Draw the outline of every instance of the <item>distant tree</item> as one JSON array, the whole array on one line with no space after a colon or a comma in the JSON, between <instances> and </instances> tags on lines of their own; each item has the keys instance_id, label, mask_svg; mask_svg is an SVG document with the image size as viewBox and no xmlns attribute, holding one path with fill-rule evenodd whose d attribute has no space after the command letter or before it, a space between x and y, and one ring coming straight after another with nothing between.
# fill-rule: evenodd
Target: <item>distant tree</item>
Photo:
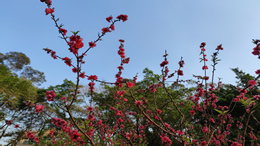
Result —
<instances>
[{"instance_id":1,"label":"distant tree","mask_svg":"<svg viewBox=\"0 0 260 146\"><path fill-rule=\"evenodd\" d=\"M43 119L39 114L35 114L35 110L30 110L28 106L26 105L26 101L32 101L36 103L37 97L37 87L34 86L34 82L35 83L39 84L45 81L44 73L33 69L27 64L30 64L30 60L25 54L17 52L11 52L4 54L0 53L0 114L0 139L4 137L10 137L11 139L15 139L21 137L21 134L25 133L26 130L34 128L39 126ZM14 127L18 122L20 126L16 130Z\"/></svg>"},{"instance_id":2,"label":"distant tree","mask_svg":"<svg viewBox=\"0 0 260 146\"><path fill-rule=\"evenodd\" d=\"M7 68L16 76L19 76L17 75L18 71L20 73L19 77L22 78L26 78L26 79L38 84L39 85L44 82L46 81L45 78L44 73L34 69L30 66L28 66L30 63L30 58L25 55L24 53L18 52L9 52L5 54L0 53L0 65L4 65Z\"/></svg>"}]
</instances>

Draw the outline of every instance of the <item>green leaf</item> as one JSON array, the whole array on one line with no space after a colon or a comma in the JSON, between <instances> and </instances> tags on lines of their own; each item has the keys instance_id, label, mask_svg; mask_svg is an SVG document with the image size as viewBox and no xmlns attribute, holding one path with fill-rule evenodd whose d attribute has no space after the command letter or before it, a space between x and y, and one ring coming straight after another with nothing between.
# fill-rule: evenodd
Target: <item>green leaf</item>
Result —
<instances>
[{"instance_id":1,"label":"green leaf","mask_svg":"<svg viewBox=\"0 0 260 146\"><path fill-rule=\"evenodd\" d=\"M214 110L216 111L220 114L223 114L223 112L217 109Z\"/></svg>"},{"instance_id":2,"label":"green leaf","mask_svg":"<svg viewBox=\"0 0 260 146\"><path fill-rule=\"evenodd\" d=\"M71 31L74 35L76 35L81 31L75 31L77 32Z\"/></svg>"},{"instance_id":3,"label":"green leaf","mask_svg":"<svg viewBox=\"0 0 260 146\"><path fill-rule=\"evenodd\" d=\"M214 110L218 112L218 113L222 115L228 112L228 110L225 111L221 111L217 109Z\"/></svg>"}]
</instances>

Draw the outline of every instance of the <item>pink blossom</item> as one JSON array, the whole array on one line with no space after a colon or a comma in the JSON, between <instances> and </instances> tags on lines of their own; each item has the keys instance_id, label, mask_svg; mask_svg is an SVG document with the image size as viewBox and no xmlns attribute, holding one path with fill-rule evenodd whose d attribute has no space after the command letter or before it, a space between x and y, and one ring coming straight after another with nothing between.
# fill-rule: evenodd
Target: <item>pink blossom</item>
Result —
<instances>
[{"instance_id":1,"label":"pink blossom","mask_svg":"<svg viewBox=\"0 0 260 146\"><path fill-rule=\"evenodd\" d=\"M139 101L135 101L135 105L142 105L142 101L138 100Z\"/></svg>"},{"instance_id":2,"label":"pink blossom","mask_svg":"<svg viewBox=\"0 0 260 146\"><path fill-rule=\"evenodd\" d=\"M41 111L45 108L41 105L37 105L35 108L35 111L38 113L43 112Z\"/></svg>"}]
</instances>

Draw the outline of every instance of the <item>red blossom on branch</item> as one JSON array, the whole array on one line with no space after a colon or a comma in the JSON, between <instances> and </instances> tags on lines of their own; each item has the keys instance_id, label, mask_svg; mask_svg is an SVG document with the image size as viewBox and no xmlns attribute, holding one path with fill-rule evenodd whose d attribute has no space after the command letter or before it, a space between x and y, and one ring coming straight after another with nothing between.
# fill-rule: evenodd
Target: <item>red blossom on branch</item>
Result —
<instances>
[{"instance_id":1,"label":"red blossom on branch","mask_svg":"<svg viewBox=\"0 0 260 146\"><path fill-rule=\"evenodd\" d=\"M94 42L89 42L89 47L92 48L96 47L96 43Z\"/></svg>"},{"instance_id":2,"label":"red blossom on branch","mask_svg":"<svg viewBox=\"0 0 260 146\"><path fill-rule=\"evenodd\" d=\"M38 113L42 112L44 108L42 105L38 105L35 107L35 111Z\"/></svg>"},{"instance_id":3,"label":"red blossom on branch","mask_svg":"<svg viewBox=\"0 0 260 146\"><path fill-rule=\"evenodd\" d=\"M46 15L51 14L55 11L54 10L50 8L47 8L45 9Z\"/></svg>"},{"instance_id":4,"label":"red blossom on branch","mask_svg":"<svg viewBox=\"0 0 260 146\"><path fill-rule=\"evenodd\" d=\"M67 30L66 29L60 28L60 32L65 36L67 34Z\"/></svg>"},{"instance_id":5,"label":"red blossom on branch","mask_svg":"<svg viewBox=\"0 0 260 146\"><path fill-rule=\"evenodd\" d=\"M90 75L88 78L88 80L97 80L99 78L95 75Z\"/></svg>"},{"instance_id":6,"label":"red blossom on branch","mask_svg":"<svg viewBox=\"0 0 260 146\"><path fill-rule=\"evenodd\" d=\"M142 101L138 100L139 101L135 101L135 105L142 105Z\"/></svg>"},{"instance_id":7,"label":"red blossom on branch","mask_svg":"<svg viewBox=\"0 0 260 146\"><path fill-rule=\"evenodd\" d=\"M102 32L105 33L110 32L109 28L105 27L107 28L102 28Z\"/></svg>"},{"instance_id":8,"label":"red blossom on branch","mask_svg":"<svg viewBox=\"0 0 260 146\"><path fill-rule=\"evenodd\" d=\"M113 18L114 17L110 16L105 19L110 23Z\"/></svg>"},{"instance_id":9,"label":"red blossom on branch","mask_svg":"<svg viewBox=\"0 0 260 146\"><path fill-rule=\"evenodd\" d=\"M80 74L79 77L84 78L85 78L85 73L84 72Z\"/></svg>"},{"instance_id":10,"label":"red blossom on branch","mask_svg":"<svg viewBox=\"0 0 260 146\"><path fill-rule=\"evenodd\" d=\"M128 16L126 15L120 14L122 15L117 16L117 19L122 20L124 22L128 20Z\"/></svg>"},{"instance_id":11,"label":"red blossom on branch","mask_svg":"<svg viewBox=\"0 0 260 146\"><path fill-rule=\"evenodd\" d=\"M29 139L33 139L34 137L34 136L33 132L29 132L28 131L27 136Z\"/></svg>"},{"instance_id":12,"label":"red blossom on branch","mask_svg":"<svg viewBox=\"0 0 260 146\"><path fill-rule=\"evenodd\" d=\"M114 24L110 25L111 30L114 31L115 30L115 26L113 25Z\"/></svg>"},{"instance_id":13,"label":"red blossom on branch","mask_svg":"<svg viewBox=\"0 0 260 146\"><path fill-rule=\"evenodd\" d=\"M202 69L205 70L209 68L207 66L203 66Z\"/></svg>"},{"instance_id":14,"label":"red blossom on branch","mask_svg":"<svg viewBox=\"0 0 260 146\"><path fill-rule=\"evenodd\" d=\"M178 75L183 76L184 75L182 70L178 70L177 73L178 71Z\"/></svg>"},{"instance_id":15,"label":"red blossom on branch","mask_svg":"<svg viewBox=\"0 0 260 146\"><path fill-rule=\"evenodd\" d=\"M128 88L132 88L135 84L136 83L128 82L127 84Z\"/></svg>"}]
</instances>

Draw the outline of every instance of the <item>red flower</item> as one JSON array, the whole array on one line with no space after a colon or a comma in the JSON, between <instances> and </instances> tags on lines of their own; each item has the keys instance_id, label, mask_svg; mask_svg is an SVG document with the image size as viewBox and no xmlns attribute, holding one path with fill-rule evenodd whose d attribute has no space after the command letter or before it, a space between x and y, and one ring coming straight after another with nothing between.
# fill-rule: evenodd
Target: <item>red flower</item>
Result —
<instances>
[{"instance_id":1,"label":"red flower","mask_svg":"<svg viewBox=\"0 0 260 146\"><path fill-rule=\"evenodd\" d=\"M88 78L88 80L97 80L99 78L95 75L90 75Z\"/></svg>"},{"instance_id":2,"label":"red flower","mask_svg":"<svg viewBox=\"0 0 260 146\"><path fill-rule=\"evenodd\" d=\"M15 128L18 128L19 126L19 124L17 124L16 123Z\"/></svg>"},{"instance_id":3,"label":"red flower","mask_svg":"<svg viewBox=\"0 0 260 146\"><path fill-rule=\"evenodd\" d=\"M120 125L120 127L122 130L125 126L124 125Z\"/></svg>"},{"instance_id":4,"label":"red flower","mask_svg":"<svg viewBox=\"0 0 260 146\"><path fill-rule=\"evenodd\" d=\"M122 20L124 22L128 20L128 16L126 15L120 14L122 15L117 16L117 19Z\"/></svg>"},{"instance_id":5,"label":"red flower","mask_svg":"<svg viewBox=\"0 0 260 146\"><path fill-rule=\"evenodd\" d=\"M68 66L72 66L71 61L72 63L71 59L67 58L69 57L65 57L61 59L66 61L64 61Z\"/></svg>"},{"instance_id":6,"label":"red flower","mask_svg":"<svg viewBox=\"0 0 260 146\"><path fill-rule=\"evenodd\" d=\"M203 127L202 131L205 133L209 132L208 131L208 127Z\"/></svg>"},{"instance_id":7,"label":"red flower","mask_svg":"<svg viewBox=\"0 0 260 146\"><path fill-rule=\"evenodd\" d=\"M39 143L39 137L35 137L34 140L35 142Z\"/></svg>"},{"instance_id":8,"label":"red flower","mask_svg":"<svg viewBox=\"0 0 260 146\"><path fill-rule=\"evenodd\" d=\"M96 43L91 41L90 43L89 41L89 47L92 48L96 47Z\"/></svg>"},{"instance_id":9,"label":"red flower","mask_svg":"<svg viewBox=\"0 0 260 146\"><path fill-rule=\"evenodd\" d=\"M51 137L54 133L54 131L52 130L50 130L50 133L49 133Z\"/></svg>"},{"instance_id":10,"label":"red flower","mask_svg":"<svg viewBox=\"0 0 260 146\"><path fill-rule=\"evenodd\" d=\"M177 130L177 133L180 135L184 135L184 132L183 131Z\"/></svg>"},{"instance_id":11,"label":"red flower","mask_svg":"<svg viewBox=\"0 0 260 146\"><path fill-rule=\"evenodd\" d=\"M207 142L206 141L202 141L201 144L202 146L206 146Z\"/></svg>"},{"instance_id":12,"label":"red flower","mask_svg":"<svg viewBox=\"0 0 260 146\"><path fill-rule=\"evenodd\" d=\"M78 71L76 67L75 67L71 70L75 73L77 73L77 71Z\"/></svg>"},{"instance_id":13,"label":"red flower","mask_svg":"<svg viewBox=\"0 0 260 146\"><path fill-rule=\"evenodd\" d=\"M135 101L135 105L142 105L142 101L138 100L139 101Z\"/></svg>"},{"instance_id":14,"label":"red flower","mask_svg":"<svg viewBox=\"0 0 260 146\"><path fill-rule=\"evenodd\" d=\"M33 139L34 137L34 136L33 132L29 132L28 131L27 136L29 139Z\"/></svg>"},{"instance_id":15,"label":"red flower","mask_svg":"<svg viewBox=\"0 0 260 146\"><path fill-rule=\"evenodd\" d=\"M129 141L131 137L131 134L130 133L126 133L126 137Z\"/></svg>"},{"instance_id":16,"label":"red flower","mask_svg":"<svg viewBox=\"0 0 260 146\"><path fill-rule=\"evenodd\" d=\"M169 124L165 122L166 123L164 123L167 128L170 128L170 125Z\"/></svg>"},{"instance_id":17,"label":"red flower","mask_svg":"<svg viewBox=\"0 0 260 146\"><path fill-rule=\"evenodd\" d=\"M95 119L94 115L88 115L87 119L91 120L89 121L94 121L96 118Z\"/></svg>"},{"instance_id":18,"label":"red flower","mask_svg":"<svg viewBox=\"0 0 260 146\"><path fill-rule=\"evenodd\" d=\"M123 96L125 93L124 89L123 91L119 92L121 91L117 91L117 93L119 96Z\"/></svg>"},{"instance_id":19,"label":"red flower","mask_svg":"<svg viewBox=\"0 0 260 146\"><path fill-rule=\"evenodd\" d=\"M48 101L54 101L54 99L56 96L55 92L53 91L46 91L45 95L46 95Z\"/></svg>"},{"instance_id":20,"label":"red flower","mask_svg":"<svg viewBox=\"0 0 260 146\"><path fill-rule=\"evenodd\" d=\"M195 110L190 110L190 114L193 115L197 114L196 113Z\"/></svg>"},{"instance_id":21,"label":"red flower","mask_svg":"<svg viewBox=\"0 0 260 146\"><path fill-rule=\"evenodd\" d=\"M163 67L168 64L168 61L164 60L166 61L164 61L159 65L162 67Z\"/></svg>"},{"instance_id":22,"label":"red flower","mask_svg":"<svg viewBox=\"0 0 260 146\"><path fill-rule=\"evenodd\" d=\"M87 109L87 110L92 112L93 111L93 107L89 106Z\"/></svg>"},{"instance_id":23,"label":"red flower","mask_svg":"<svg viewBox=\"0 0 260 146\"><path fill-rule=\"evenodd\" d=\"M180 67L183 67L184 63L184 61L182 60L180 61L178 62L180 63L178 63Z\"/></svg>"},{"instance_id":24,"label":"red flower","mask_svg":"<svg viewBox=\"0 0 260 146\"><path fill-rule=\"evenodd\" d=\"M223 48L221 44L217 46L216 50L223 50Z\"/></svg>"},{"instance_id":25,"label":"red flower","mask_svg":"<svg viewBox=\"0 0 260 146\"><path fill-rule=\"evenodd\" d=\"M11 125L13 120L5 120L6 124L10 126Z\"/></svg>"},{"instance_id":26,"label":"red flower","mask_svg":"<svg viewBox=\"0 0 260 146\"><path fill-rule=\"evenodd\" d=\"M237 142L232 142L231 146L242 146L242 144L240 144Z\"/></svg>"},{"instance_id":27,"label":"red flower","mask_svg":"<svg viewBox=\"0 0 260 146\"><path fill-rule=\"evenodd\" d=\"M118 120L121 124L123 121L123 119L119 118Z\"/></svg>"},{"instance_id":28,"label":"red flower","mask_svg":"<svg viewBox=\"0 0 260 146\"><path fill-rule=\"evenodd\" d=\"M103 125L102 120L99 120L98 123L101 127Z\"/></svg>"},{"instance_id":29,"label":"red flower","mask_svg":"<svg viewBox=\"0 0 260 146\"><path fill-rule=\"evenodd\" d=\"M140 124L139 129L144 129L144 127L145 126L141 125Z\"/></svg>"},{"instance_id":30,"label":"red flower","mask_svg":"<svg viewBox=\"0 0 260 146\"><path fill-rule=\"evenodd\" d=\"M117 109L116 116L121 115L122 115L122 111L118 110Z\"/></svg>"},{"instance_id":31,"label":"red flower","mask_svg":"<svg viewBox=\"0 0 260 146\"><path fill-rule=\"evenodd\" d=\"M255 46L257 47L253 48L253 50L252 54L255 55L260 55L259 46Z\"/></svg>"},{"instance_id":32,"label":"red flower","mask_svg":"<svg viewBox=\"0 0 260 146\"><path fill-rule=\"evenodd\" d=\"M51 14L55 11L54 10L50 8L47 8L45 9L46 15Z\"/></svg>"},{"instance_id":33,"label":"red flower","mask_svg":"<svg viewBox=\"0 0 260 146\"><path fill-rule=\"evenodd\" d=\"M160 114L162 113L162 111L158 109L157 108L157 113Z\"/></svg>"},{"instance_id":34,"label":"red flower","mask_svg":"<svg viewBox=\"0 0 260 146\"><path fill-rule=\"evenodd\" d=\"M254 72L257 74L260 74L260 69Z\"/></svg>"},{"instance_id":35,"label":"red flower","mask_svg":"<svg viewBox=\"0 0 260 146\"><path fill-rule=\"evenodd\" d=\"M248 83L248 85L252 87L253 86L257 84L255 80L249 80Z\"/></svg>"},{"instance_id":36,"label":"red flower","mask_svg":"<svg viewBox=\"0 0 260 146\"><path fill-rule=\"evenodd\" d=\"M119 42L124 43L125 41L126 40L120 39Z\"/></svg>"},{"instance_id":37,"label":"red flower","mask_svg":"<svg viewBox=\"0 0 260 146\"><path fill-rule=\"evenodd\" d=\"M55 59L57 59L56 54L55 56L56 52L55 51L51 51L51 56Z\"/></svg>"},{"instance_id":38,"label":"red flower","mask_svg":"<svg viewBox=\"0 0 260 146\"><path fill-rule=\"evenodd\" d=\"M173 144L172 143L172 141L166 136L160 136L162 141L162 144L169 145Z\"/></svg>"},{"instance_id":39,"label":"red flower","mask_svg":"<svg viewBox=\"0 0 260 146\"><path fill-rule=\"evenodd\" d=\"M66 100L66 97L62 97L61 100Z\"/></svg>"},{"instance_id":40,"label":"red flower","mask_svg":"<svg viewBox=\"0 0 260 146\"><path fill-rule=\"evenodd\" d=\"M38 105L35 107L35 111L38 113L42 112L44 108L42 105Z\"/></svg>"},{"instance_id":41,"label":"red flower","mask_svg":"<svg viewBox=\"0 0 260 146\"><path fill-rule=\"evenodd\" d=\"M111 16L107 17L106 19L110 24L110 21L114 18Z\"/></svg>"},{"instance_id":42,"label":"red flower","mask_svg":"<svg viewBox=\"0 0 260 146\"><path fill-rule=\"evenodd\" d=\"M107 28L102 28L102 32L105 33L109 32L110 31L109 28L105 27Z\"/></svg>"},{"instance_id":43,"label":"red flower","mask_svg":"<svg viewBox=\"0 0 260 146\"><path fill-rule=\"evenodd\" d=\"M110 26L111 30L113 30L114 32L115 28L113 24Z\"/></svg>"},{"instance_id":44,"label":"red flower","mask_svg":"<svg viewBox=\"0 0 260 146\"><path fill-rule=\"evenodd\" d=\"M207 66L203 66L202 69L205 70L209 68Z\"/></svg>"},{"instance_id":45,"label":"red flower","mask_svg":"<svg viewBox=\"0 0 260 146\"><path fill-rule=\"evenodd\" d=\"M84 78L85 78L85 73L84 72L80 74L79 77Z\"/></svg>"},{"instance_id":46,"label":"red flower","mask_svg":"<svg viewBox=\"0 0 260 146\"><path fill-rule=\"evenodd\" d=\"M82 38L77 40L76 41L75 47L78 48L82 48L84 45L85 44L81 41L84 40Z\"/></svg>"},{"instance_id":47,"label":"red flower","mask_svg":"<svg viewBox=\"0 0 260 146\"><path fill-rule=\"evenodd\" d=\"M215 123L214 119L212 118L210 119L212 123Z\"/></svg>"},{"instance_id":48,"label":"red flower","mask_svg":"<svg viewBox=\"0 0 260 146\"><path fill-rule=\"evenodd\" d=\"M118 66L117 68L120 70L124 70L123 66Z\"/></svg>"},{"instance_id":49,"label":"red flower","mask_svg":"<svg viewBox=\"0 0 260 146\"><path fill-rule=\"evenodd\" d=\"M178 70L178 75L183 76L183 71L182 70Z\"/></svg>"},{"instance_id":50,"label":"red flower","mask_svg":"<svg viewBox=\"0 0 260 146\"><path fill-rule=\"evenodd\" d=\"M135 83L128 82L127 84L128 88L132 88L135 84Z\"/></svg>"},{"instance_id":51,"label":"red flower","mask_svg":"<svg viewBox=\"0 0 260 146\"><path fill-rule=\"evenodd\" d=\"M60 28L60 32L64 34L62 35L66 35L67 31L66 29Z\"/></svg>"},{"instance_id":52,"label":"red flower","mask_svg":"<svg viewBox=\"0 0 260 146\"><path fill-rule=\"evenodd\" d=\"M157 84L153 84L155 85L151 85L149 86L150 92L156 92L156 88Z\"/></svg>"},{"instance_id":53,"label":"red flower","mask_svg":"<svg viewBox=\"0 0 260 146\"><path fill-rule=\"evenodd\" d=\"M89 89L92 93L94 91L95 87L94 88L95 83L93 82L91 82L87 85L89 85Z\"/></svg>"},{"instance_id":54,"label":"red flower","mask_svg":"<svg viewBox=\"0 0 260 146\"><path fill-rule=\"evenodd\" d=\"M206 44L205 42L202 42L200 46L200 48L204 48Z\"/></svg>"}]
</instances>

